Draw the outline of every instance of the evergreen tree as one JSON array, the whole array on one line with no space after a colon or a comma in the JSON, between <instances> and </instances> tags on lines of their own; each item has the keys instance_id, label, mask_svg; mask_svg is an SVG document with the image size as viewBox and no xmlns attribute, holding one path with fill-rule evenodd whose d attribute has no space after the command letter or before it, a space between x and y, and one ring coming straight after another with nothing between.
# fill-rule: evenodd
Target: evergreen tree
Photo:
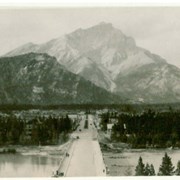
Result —
<instances>
[{"instance_id":1,"label":"evergreen tree","mask_svg":"<svg viewBox=\"0 0 180 180\"><path fill-rule=\"evenodd\" d=\"M150 176L150 167L148 163L147 163L145 167L145 176Z\"/></svg>"},{"instance_id":2,"label":"evergreen tree","mask_svg":"<svg viewBox=\"0 0 180 180\"><path fill-rule=\"evenodd\" d=\"M141 155L139 158L138 165L136 166L135 173L136 171L135 175L137 176L141 176L145 175L145 164L144 166L143 161L141 157Z\"/></svg>"},{"instance_id":3,"label":"evergreen tree","mask_svg":"<svg viewBox=\"0 0 180 180\"><path fill-rule=\"evenodd\" d=\"M167 154L166 152L164 157L163 157L161 166L160 166L158 175L166 176L170 176L174 174L174 167L171 161L171 159Z\"/></svg>"},{"instance_id":4,"label":"evergreen tree","mask_svg":"<svg viewBox=\"0 0 180 180\"><path fill-rule=\"evenodd\" d=\"M156 175L153 164L151 164L150 167L150 176L155 176Z\"/></svg>"},{"instance_id":5,"label":"evergreen tree","mask_svg":"<svg viewBox=\"0 0 180 180\"><path fill-rule=\"evenodd\" d=\"M180 161L178 161L177 166L177 170L176 168L175 174L179 176L180 174Z\"/></svg>"},{"instance_id":6,"label":"evergreen tree","mask_svg":"<svg viewBox=\"0 0 180 180\"><path fill-rule=\"evenodd\" d=\"M145 167L145 175L148 176L155 176L155 172L154 167L152 164L150 165L147 163Z\"/></svg>"}]
</instances>

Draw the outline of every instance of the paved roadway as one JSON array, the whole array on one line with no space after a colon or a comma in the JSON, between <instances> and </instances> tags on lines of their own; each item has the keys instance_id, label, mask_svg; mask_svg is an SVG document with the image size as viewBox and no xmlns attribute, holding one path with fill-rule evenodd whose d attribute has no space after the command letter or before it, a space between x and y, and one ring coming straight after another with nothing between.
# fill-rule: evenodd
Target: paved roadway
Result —
<instances>
[{"instance_id":1,"label":"paved roadway","mask_svg":"<svg viewBox=\"0 0 180 180\"><path fill-rule=\"evenodd\" d=\"M75 138L79 135L79 139L75 139L72 144L71 145L68 152L70 156L65 158L59 171L60 172L64 172L64 176L71 177L75 177L96 176L104 176L106 175L105 168L99 144L97 138L97 132L94 126L93 121L93 115L88 115L88 122L89 124L88 129L84 129L84 125L86 116L83 116L83 117L77 130L77 131L71 135Z\"/></svg>"}]
</instances>

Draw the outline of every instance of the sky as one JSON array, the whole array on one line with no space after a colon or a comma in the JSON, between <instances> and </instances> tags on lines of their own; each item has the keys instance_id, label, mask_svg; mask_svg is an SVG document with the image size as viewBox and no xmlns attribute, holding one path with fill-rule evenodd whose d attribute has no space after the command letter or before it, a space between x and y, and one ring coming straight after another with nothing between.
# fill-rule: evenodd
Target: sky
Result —
<instances>
[{"instance_id":1,"label":"sky","mask_svg":"<svg viewBox=\"0 0 180 180\"><path fill-rule=\"evenodd\" d=\"M134 38L136 42L137 46L139 46L149 50L153 53L155 53L166 59L168 63L176 65L180 68L180 7L95 7L80 7L46 8L48 7L40 8L35 7L31 8L30 7L22 8L6 8L0 8L0 56L11 50L19 46L29 42L38 43L43 43L50 40L71 32L79 28L87 28L95 25L103 21L103 22L112 23L114 27L118 28L125 34Z\"/></svg>"}]
</instances>

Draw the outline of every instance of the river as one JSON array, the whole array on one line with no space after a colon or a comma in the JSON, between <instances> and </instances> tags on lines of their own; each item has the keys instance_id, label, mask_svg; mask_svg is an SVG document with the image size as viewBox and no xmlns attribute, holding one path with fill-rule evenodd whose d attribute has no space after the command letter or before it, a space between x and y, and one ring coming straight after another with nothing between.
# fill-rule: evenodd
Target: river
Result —
<instances>
[{"instance_id":1,"label":"river","mask_svg":"<svg viewBox=\"0 0 180 180\"><path fill-rule=\"evenodd\" d=\"M138 160L140 156L142 157L143 161L144 164L149 163L149 164L153 164L155 169L156 175L158 172L160 164L161 166L163 155L164 157L165 151L171 158L172 162L176 169L177 165L177 163L180 159L180 150L158 149L160 150L154 149L143 149L139 150L133 149L126 149L128 150L124 150L120 153L108 152L103 152L103 155L105 163L108 167L110 171L109 174L111 176L128 176L135 175L135 168L138 163Z\"/></svg>"},{"instance_id":2,"label":"river","mask_svg":"<svg viewBox=\"0 0 180 180\"><path fill-rule=\"evenodd\" d=\"M54 171L57 169L59 161L60 160L54 157L47 157L39 155L33 155L9 154L3 154L5 155L0 155L0 177L51 177L53 171Z\"/></svg>"},{"instance_id":3,"label":"river","mask_svg":"<svg viewBox=\"0 0 180 180\"><path fill-rule=\"evenodd\" d=\"M63 146L49 146L41 148L37 147L26 147L16 148L19 152L15 154L0 154L0 177L51 177L53 172L57 170L59 163L66 148L67 148L68 143ZM108 167L111 172L107 175L114 176L130 176L135 174L135 168L138 162L139 157L141 156L145 165L147 163L154 165L155 171L158 174L159 167L162 161L162 156L163 158L165 151L171 157L173 165L176 167L177 163L180 159L180 150L158 149L123 149L121 153L107 152L103 152L103 156L105 163Z\"/></svg>"},{"instance_id":4,"label":"river","mask_svg":"<svg viewBox=\"0 0 180 180\"><path fill-rule=\"evenodd\" d=\"M0 154L0 177L51 177L54 171L55 172L58 168L59 164L64 152L67 148L67 144L62 145L64 146L46 146L42 147L34 146L30 147L26 146L26 147L21 146L19 147L15 147L17 151L17 153L13 154Z\"/></svg>"}]
</instances>

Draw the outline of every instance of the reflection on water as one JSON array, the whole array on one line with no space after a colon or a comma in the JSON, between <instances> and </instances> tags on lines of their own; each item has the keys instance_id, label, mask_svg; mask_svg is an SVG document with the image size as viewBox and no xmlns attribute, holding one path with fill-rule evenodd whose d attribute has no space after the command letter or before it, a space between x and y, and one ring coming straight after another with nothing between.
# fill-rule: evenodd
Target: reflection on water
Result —
<instances>
[{"instance_id":1,"label":"reflection on water","mask_svg":"<svg viewBox=\"0 0 180 180\"><path fill-rule=\"evenodd\" d=\"M46 156L34 155L8 154L0 154L0 177L51 177L53 170L54 172L57 168L59 163L59 157L55 156Z\"/></svg>"}]
</instances>

